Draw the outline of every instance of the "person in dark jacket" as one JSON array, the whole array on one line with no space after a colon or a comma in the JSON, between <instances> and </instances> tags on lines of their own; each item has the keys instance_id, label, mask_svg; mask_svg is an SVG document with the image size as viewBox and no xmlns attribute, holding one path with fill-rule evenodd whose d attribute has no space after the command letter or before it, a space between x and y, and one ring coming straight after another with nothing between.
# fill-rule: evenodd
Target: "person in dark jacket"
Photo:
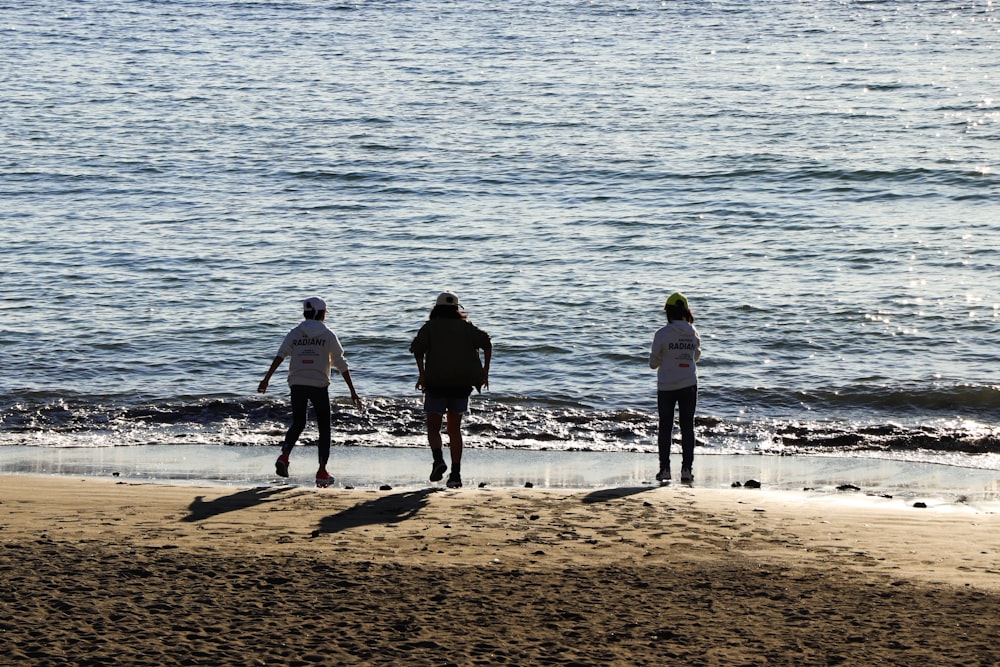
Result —
<instances>
[{"instance_id":1,"label":"person in dark jacket","mask_svg":"<svg viewBox=\"0 0 1000 667\"><path fill-rule=\"evenodd\" d=\"M451 469L447 482L448 489L462 487L461 466L463 443L461 428L462 415L468 410L469 400L473 388L481 392L484 387L488 388L489 371L492 354L492 344L490 336L467 319L467 315L455 292L446 291L439 295L427 321L420 329L409 347L415 358L419 374L415 387L424 393L424 410L426 414L428 439L433 458L430 482L440 481L448 469L443 456L442 426L446 414L451 462ZM484 352L481 360L479 350Z\"/></svg>"}]
</instances>

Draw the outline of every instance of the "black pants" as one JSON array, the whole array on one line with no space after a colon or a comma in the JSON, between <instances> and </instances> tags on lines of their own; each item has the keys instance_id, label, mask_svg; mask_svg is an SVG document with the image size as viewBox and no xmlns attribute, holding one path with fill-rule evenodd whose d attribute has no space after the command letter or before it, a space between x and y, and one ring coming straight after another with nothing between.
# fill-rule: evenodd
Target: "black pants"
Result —
<instances>
[{"instance_id":1,"label":"black pants","mask_svg":"<svg viewBox=\"0 0 1000 667\"><path fill-rule=\"evenodd\" d=\"M677 390L658 390L657 401L659 418L658 445L659 459L661 468L669 468L671 441L672 437L675 404L678 408L678 420L681 432L682 456L682 467L691 467L693 460L695 443L694 420L698 393L697 384Z\"/></svg>"},{"instance_id":2,"label":"black pants","mask_svg":"<svg viewBox=\"0 0 1000 667\"><path fill-rule=\"evenodd\" d=\"M329 459L331 440L331 412L328 387L320 387L301 385L291 385L290 390L293 421L286 434L283 452L289 453L306 426L308 404L312 404L317 423L319 437L317 442L319 459L319 464L324 467Z\"/></svg>"}]
</instances>

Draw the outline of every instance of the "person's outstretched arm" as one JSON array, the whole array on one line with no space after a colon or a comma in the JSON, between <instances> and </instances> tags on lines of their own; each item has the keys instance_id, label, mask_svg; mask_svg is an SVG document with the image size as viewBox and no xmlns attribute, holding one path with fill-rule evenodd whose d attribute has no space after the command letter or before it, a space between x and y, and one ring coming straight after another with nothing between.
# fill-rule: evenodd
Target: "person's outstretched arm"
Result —
<instances>
[{"instance_id":1,"label":"person's outstretched arm","mask_svg":"<svg viewBox=\"0 0 1000 667\"><path fill-rule=\"evenodd\" d=\"M359 411L363 411L363 403L354 386L352 380L349 370L344 370L341 374L350 391L352 403L356 406Z\"/></svg>"},{"instance_id":2,"label":"person's outstretched arm","mask_svg":"<svg viewBox=\"0 0 1000 667\"><path fill-rule=\"evenodd\" d=\"M488 389L489 387L489 373L492 355L492 347L487 347L484 351L483 375L482 382L482 387Z\"/></svg>"},{"instance_id":3,"label":"person's outstretched arm","mask_svg":"<svg viewBox=\"0 0 1000 667\"><path fill-rule=\"evenodd\" d=\"M425 387L424 376L425 371L423 354L414 353L416 363L418 370L418 378L415 387L417 389L423 391Z\"/></svg>"},{"instance_id":4,"label":"person's outstretched arm","mask_svg":"<svg viewBox=\"0 0 1000 667\"><path fill-rule=\"evenodd\" d=\"M278 354L273 360L263 380L259 383L257 392L262 394L266 393L270 379L274 373L281 364L284 358Z\"/></svg>"}]
</instances>

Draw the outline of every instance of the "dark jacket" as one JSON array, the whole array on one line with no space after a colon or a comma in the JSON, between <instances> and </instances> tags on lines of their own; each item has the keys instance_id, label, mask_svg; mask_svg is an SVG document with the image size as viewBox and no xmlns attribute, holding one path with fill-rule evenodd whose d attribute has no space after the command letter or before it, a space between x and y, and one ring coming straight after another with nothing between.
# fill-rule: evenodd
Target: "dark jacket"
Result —
<instances>
[{"instance_id":1,"label":"dark jacket","mask_svg":"<svg viewBox=\"0 0 1000 667\"><path fill-rule=\"evenodd\" d=\"M425 366L424 375L425 386L430 388L463 386L481 388L483 376L483 366L478 350L492 350L490 335L465 319L434 318L427 321L420 329L410 345L410 352L423 357Z\"/></svg>"}]
</instances>

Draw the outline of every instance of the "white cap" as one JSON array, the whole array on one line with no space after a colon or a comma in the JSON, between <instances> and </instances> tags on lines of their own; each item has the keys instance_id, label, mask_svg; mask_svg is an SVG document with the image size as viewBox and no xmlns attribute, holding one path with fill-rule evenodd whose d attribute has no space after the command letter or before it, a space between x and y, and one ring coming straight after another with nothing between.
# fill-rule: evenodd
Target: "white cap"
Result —
<instances>
[{"instance_id":1,"label":"white cap","mask_svg":"<svg viewBox=\"0 0 1000 667\"><path fill-rule=\"evenodd\" d=\"M326 311L327 307L325 301L318 297L310 297L303 301L303 311Z\"/></svg>"},{"instance_id":2,"label":"white cap","mask_svg":"<svg viewBox=\"0 0 1000 667\"><path fill-rule=\"evenodd\" d=\"M456 306L460 309L462 309L458 296L454 292L446 291L439 294L435 304L439 306L444 305L452 305Z\"/></svg>"}]
</instances>

